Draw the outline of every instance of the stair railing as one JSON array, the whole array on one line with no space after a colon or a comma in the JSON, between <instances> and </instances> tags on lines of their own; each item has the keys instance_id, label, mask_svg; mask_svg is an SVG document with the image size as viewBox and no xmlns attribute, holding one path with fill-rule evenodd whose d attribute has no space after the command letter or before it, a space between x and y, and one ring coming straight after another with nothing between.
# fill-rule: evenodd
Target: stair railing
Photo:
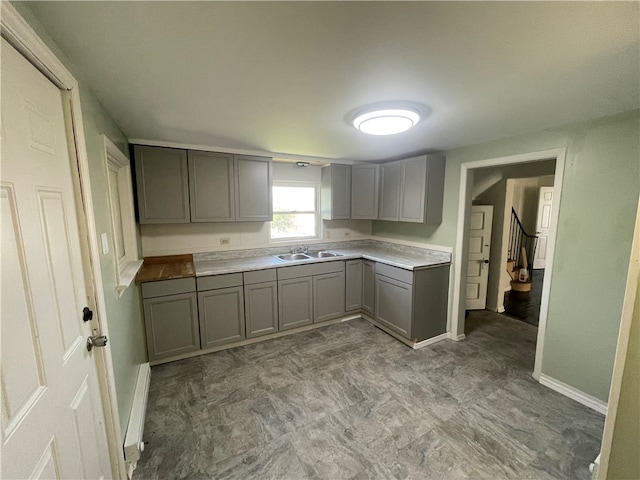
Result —
<instances>
[{"instance_id":1,"label":"stair railing","mask_svg":"<svg viewBox=\"0 0 640 480\"><path fill-rule=\"evenodd\" d=\"M526 264L530 279L532 274L534 256L538 238L537 236L528 234L525 230L515 210L512 208L509 239L508 259L514 261L517 269L519 270L524 267L525 263L522 253L522 247L524 247L526 252Z\"/></svg>"}]
</instances>

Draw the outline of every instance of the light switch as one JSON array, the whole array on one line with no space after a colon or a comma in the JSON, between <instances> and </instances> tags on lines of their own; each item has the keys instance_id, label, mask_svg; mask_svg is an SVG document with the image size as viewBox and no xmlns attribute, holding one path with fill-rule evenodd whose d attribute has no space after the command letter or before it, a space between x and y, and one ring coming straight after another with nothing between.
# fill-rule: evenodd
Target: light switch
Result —
<instances>
[{"instance_id":1,"label":"light switch","mask_svg":"<svg viewBox=\"0 0 640 480\"><path fill-rule=\"evenodd\" d=\"M105 255L109 252L109 247L108 236L106 232L100 235L102 248L102 254Z\"/></svg>"}]
</instances>

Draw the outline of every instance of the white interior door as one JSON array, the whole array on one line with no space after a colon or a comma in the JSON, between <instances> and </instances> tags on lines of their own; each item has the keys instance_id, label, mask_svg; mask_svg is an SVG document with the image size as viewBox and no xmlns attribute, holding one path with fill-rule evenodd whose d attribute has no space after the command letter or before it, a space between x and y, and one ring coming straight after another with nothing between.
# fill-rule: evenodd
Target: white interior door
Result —
<instances>
[{"instance_id":1,"label":"white interior door","mask_svg":"<svg viewBox=\"0 0 640 480\"><path fill-rule=\"evenodd\" d=\"M536 233L538 240L534 258L533 269L541 269L545 268L548 241L551 218L551 214L553 206L553 187L540 187L536 226Z\"/></svg>"},{"instance_id":2,"label":"white interior door","mask_svg":"<svg viewBox=\"0 0 640 480\"><path fill-rule=\"evenodd\" d=\"M470 222L470 232L468 258L467 285L466 292L466 310L472 310L484 309L486 305L491 237L493 206L472 206Z\"/></svg>"},{"instance_id":3,"label":"white interior door","mask_svg":"<svg viewBox=\"0 0 640 480\"><path fill-rule=\"evenodd\" d=\"M1 49L1 140L2 146L0 194L1 218L1 302L2 459L0 478L56 478L97 479L111 476L103 413L94 360L85 347L86 339L91 333L91 322L82 322L82 309L87 303L70 161L61 92L2 38Z\"/></svg>"}]
</instances>

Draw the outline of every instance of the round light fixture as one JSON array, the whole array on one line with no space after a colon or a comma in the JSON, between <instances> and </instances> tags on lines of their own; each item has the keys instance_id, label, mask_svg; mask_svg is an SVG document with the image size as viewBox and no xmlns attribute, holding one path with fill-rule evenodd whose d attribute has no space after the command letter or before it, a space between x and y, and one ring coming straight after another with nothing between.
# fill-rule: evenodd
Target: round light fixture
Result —
<instances>
[{"instance_id":1,"label":"round light fixture","mask_svg":"<svg viewBox=\"0 0 640 480\"><path fill-rule=\"evenodd\" d=\"M386 109L370 110L357 114L353 121L353 126L364 133L372 135L389 135L404 132L419 122L420 118L420 114L417 109L403 108L384 108Z\"/></svg>"}]
</instances>

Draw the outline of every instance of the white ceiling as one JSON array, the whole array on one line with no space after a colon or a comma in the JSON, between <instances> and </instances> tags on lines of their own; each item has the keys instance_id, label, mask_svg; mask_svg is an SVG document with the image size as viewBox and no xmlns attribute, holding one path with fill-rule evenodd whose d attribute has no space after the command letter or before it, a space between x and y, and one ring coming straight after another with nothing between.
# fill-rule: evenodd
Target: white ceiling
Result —
<instances>
[{"instance_id":1,"label":"white ceiling","mask_svg":"<svg viewBox=\"0 0 640 480\"><path fill-rule=\"evenodd\" d=\"M94 92L129 138L345 160L375 160L472 144L640 108L640 4L636 2L494 2L59 2L29 2L29 6L88 82ZM360 133L347 123L347 113L369 103L390 100L411 100L430 106L431 115L410 131L391 137L374 137Z\"/></svg>"}]
</instances>

